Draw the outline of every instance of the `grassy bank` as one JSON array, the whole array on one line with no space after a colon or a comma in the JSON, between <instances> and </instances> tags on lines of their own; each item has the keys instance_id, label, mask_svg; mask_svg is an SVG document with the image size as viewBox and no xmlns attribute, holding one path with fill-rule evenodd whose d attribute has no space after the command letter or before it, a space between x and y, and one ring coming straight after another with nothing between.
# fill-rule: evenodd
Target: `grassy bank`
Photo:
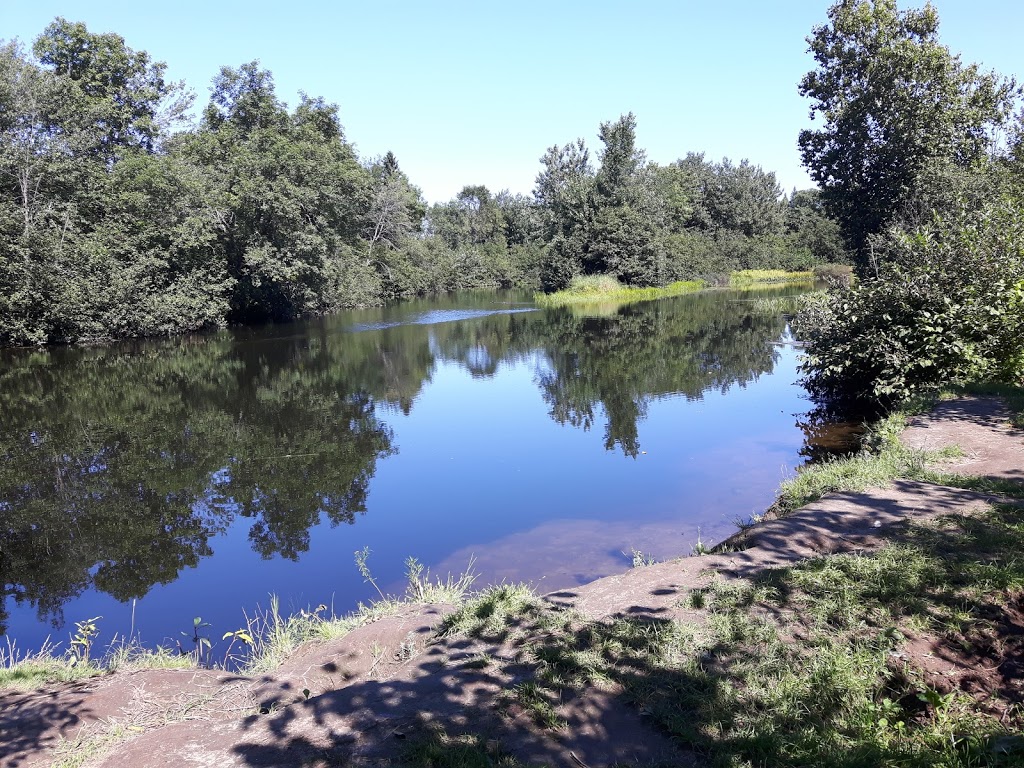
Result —
<instances>
[{"instance_id":1,"label":"grassy bank","mask_svg":"<svg viewBox=\"0 0 1024 768\"><path fill-rule=\"evenodd\" d=\"M184 653L180 648L147 648L136 642L114 641L102 650L97 647L95 619L80 623L65 650L52 643L32 653L19 653L13 642L5 649L0 648L0 689L32 690L48 684L73 682L101 675L150 669L211 668L234 669L244 674L258 674L273 671L304 642L340 638L356 628L415 606L444 604L457 605L464 602L476 577L471 561L465 573L458 576L434 577L411 557L406 563L407 586L404 594L397 596L386 595L378 589L378 599L340 616L328 615L323 605L286 616L280 613L278 600L272 596L268 607L246 617L238 629L219 638L205 637L205 624L196 618L194 649ZM366 579L376 588L376 582L366 564L368 550L357 553L356 564ZM82 625L90 626L89 632L83 632Z\"/></svg>"},{"instance_id":2,"label":"grassy bank","mask_svg":"<svg viewBox=\"0 0 1024 768\"><path fill-rule=\"evenodd\" d=\"M783 270L742 270L733 272L729 276L729 286L734 287L743 287L753 285L810 284L815 278L815 273L811 271L790 272Z\"/></svg>"},{"instance_id":3,"label":"grassy bank","mask_svg":"<svg viewBox=\"0 0 1024 768\"><path fill-rule=\"evenodd\" d=\"M662 287L640 288L624 286L614 276L602 275L574 277L568 288L550 294L536 293L533 298L539 306L549 307L588 303L600 303L644 301L683 295L706 289L710 285L703 280L678 281ZM814 272L788 272L780 270L746 270L730 273L727 286L740 289L761 286L768 287L786 284L813 284Z\"/></svg>"},{"instance_id":4,"label":"grassy bank","mask_svg":"<svg viewBox=\"0 0 1024 768\"><path fill-rule=\"evenodd\" d=\"M1003 504L978 515L909 528L900 541L872 554L820 557L793 567L767 570L749 581L718 581L683 595L679 606L702 613L703 622L634 617L595 621L553 606L518 588L501 587L474 599L446 620L441 632L514 645L518 654L508 663L531 666L533 676L510 689L506 698L540 727L556 733L567 726L559 714L559 704L593 687L619 691L676 741L718 766L884 765L929 766L1019 765L1024 749L1022 713L998 681L984 705L913 663L909 645L926 643L950 665L984 656L1000 643L999 617L1018 607L1024 586L1024 509Z\"/></svg>"},{"instance_id":5,"label":"grassy bank","mask_svg":"<svg viewBox=\"0 0 1024 768\"><path fill-rule=\"evenodd\" d=\"M855 491L884 486L896 479L910 479L952 487L999 494L1013 498L1024 498L1024 487L1016 484L947 472L937 466L941 460L958 456L958 449L952 447L937 451L923 451L910 448L900 443L899 436L912 416L929 410L937 400L967 395L999 395L1010 409L1011 423L1019 428L1024 427L1024 389L1007 385L982 383L942 391L930 396L918 398L872 425L866 433L862 451L855 455L810 465L782 484L778 498L768 512L772 516L783 516L832 492Z\"/></svg>"},{"instance_id":6,"label":"grassy bank","mask_svg":"<svg viewBox=\"0 0 1024 768\"><path fill-rule=\"evenodd\" d=\"M681 295L698 291L707 287L703 281L679 281L660 288L639 288L623 286L613 276L594 276L575 277L567 289L550 294L538 293L533 297L539 306L552 307L591 302L621 302L645 301Z\"/></svg>"},{"instance_id":7,"label":"grassy bank","mask_svg":"<svg viewBox=\"0 0 1024 768\"><path fill-rule=\"evenodd\" d=\"M560 703L593 687L619 691L677 742L717 766L1007 766L1024 764L1024 715L1015 686L1023 648L1013 616L1024 614L1024 505L1006 501L978 513L907 526L895 540L876 552L819 557L794 566L767 570L748 580L718 580L682 595L677 607L697 614L697 620L622 616L596 621L544 601L523 588L505 586L484 593L447 618L440 633L514 644L519 654L510 663L532 665L533 676L509 690L507 700L553 734L568 726L559 714ZM1024 487L946 473L938 463L958 450L923 452L904 447L897 438L911 415L928 409L934 401L921 400L873 425L860 454L809 467L784 485L772 513L781 516L832 491L861 490L908 478L1024 498ZM974 385L967 393L1005 396L1018 423L1024 414L1024 391ZM982 667L988 671L983 682L970 682Z\"/></svg>"}]
</instances>

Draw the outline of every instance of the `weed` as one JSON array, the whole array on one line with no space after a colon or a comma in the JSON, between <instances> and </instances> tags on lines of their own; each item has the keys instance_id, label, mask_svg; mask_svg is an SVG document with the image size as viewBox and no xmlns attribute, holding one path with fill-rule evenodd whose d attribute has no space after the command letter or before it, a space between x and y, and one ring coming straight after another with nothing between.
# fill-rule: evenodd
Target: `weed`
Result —
<instances>
[{"instance_id":1,"label":"weed","mask_svg":"<svg viewBox=\"0 0 1024 768\"><path fill-rule=\"evenodd\" d=\"M92 646L99 633L97 622L102 616L98 616L93 618L76 622L76 630L70 641L70 660L71 665L82 664L89 664Z\"/></svg>"},{"instance_id":2,"label":"weed","mask_svg":"<svg viewBox=\"0 0 1024 768\"><path fill-rule=\"evenodd\" d=\"M191 635L185 631L179 631L182 636L192 641L193 647L190 652L181 651L181 655L192 655L200 666L204 665L209 666L210 662L210 654L212 650L212 642L208 634L201 634L201 631L206 629L211 626L211 622L205 622L198 616L193 618L193 631ZM181 644L179 640L178 646L181 650Z\"/></svg>"},{"instance_id":3,"label":"weed","mask_svg":"<svg viewBox=\"0 0 1024 768\"><path fill-rule=\"evenodd\" d=\"M712 548L702 541L700 529L698 527L697 538L696 542L691 549L691 556L701 556L709 554L713 552Z\"/></svg>"},{"instance_id":4,"label":"weed","mask_svg":"<svg viewBox=\"0 0 1024 768\"><path fill-rule=\"evenodd\" d=\"M631 563L631 567L638 568L653 565L657 563L656 558L652 555L646 554L640 550L633 548L630 549Z\"/></svg>"},{"instance_id":5,"label":"weed","mask_svg":"<svg viewBox=\"0 0 1024 768\"><path fill-rule=\"evenodd\" d=\"M534 721L540 727L551 730L558 730L567 727L566 721L559 716L556 710L552 694L546 689L532 681L527 681L513 687L506 695L508 702L516 702Z\"/></svg>"},{"instance_id":6,"label":"weed","mask_svg":"<svg viewBox=\"0 0 1024 768\"><path fill-rule=\"evenodd\" d=\"M372 585L382 600L388 600L378 585L367 565L367 561L371 552L370 547L366 546L361 550L357 550L354 554L357 567L364 580Z\"/></svg>"},{"instance_id":7,"label":"weed","mask_svg":"<svg viewBox=\"0 0 1024 768\"><path fill-rule=\"evenodd\" d=\"M541 602L532 589L525 585L502 584L487 589L477 596L468 600L457 610L444 618L438 628L438 635L468 634L472 636L494 639L507 636L510 630L541 612Z\"/></svg>"},{"instance_id":8,"label":"weed","mask_svg":"<svg viewBox=\"0 0 1024 768\"><path fill-rule=\"evenodd\" d=\"M478 734L465 734L451 737L439 724L429 724L419 733L408 740L408 745L404 751L405 764L420 766L424 768L520 768L521 763L509 754L494 740L488 740Z\"/></svg>"},{"instance_id":9,"label":"weed","mask_svg":"<svg viewBox=\"0 0 1024 768\"><path fill-rule=\"evenodd\" d=\"M431 604L437 603L450 604L460 604L469 592L478 576L474 569L475 559L471 557L465 571L456 577L449 573L444 579L437 577L432 581L430 572L415 557L409 557L406 561L406 579L407 583L406 594L407 599L414 603Z\"/></svg>"}]
</instances>

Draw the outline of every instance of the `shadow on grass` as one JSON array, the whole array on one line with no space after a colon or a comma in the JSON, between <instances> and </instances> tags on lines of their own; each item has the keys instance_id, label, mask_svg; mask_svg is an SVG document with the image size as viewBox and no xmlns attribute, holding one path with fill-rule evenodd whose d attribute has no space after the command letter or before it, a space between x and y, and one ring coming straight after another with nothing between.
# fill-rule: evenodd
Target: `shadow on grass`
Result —
<instances>
[{"instance_id":1,"label":"shadow on grass","mask_svg":"<svg viewBox=\"0 0 1024 768\"><path fill-rule=\"evenodd\" d=\"M1024 508L1006 503L974 517L950 516L936 523L906 525L882 551L820 558L693 591L684 597L688 608L704 610L705 623L697 627L659 616L623 614L598 622L516 590L494 591L445 619L441 632L448 634L414 660L412 673L391 681L369 681L332 691L247 723L252 736L234 752L246 765L311 764L391 758L397 764L448 766L562 764L569 753L606 764L829 765L845 768L882 765L929 766L1020 765L1024 752L1012 733L1022 725L1019 686L1024 634ZM902 652L909 624L934 638L933 649L956 663L975 657L997 670L995 696L1004 704L1002 721L965 694L933 688ZM974 642L972 657L952 640ZM676 745L669 753L652 726Z\"/></svg>"}]
</instances>

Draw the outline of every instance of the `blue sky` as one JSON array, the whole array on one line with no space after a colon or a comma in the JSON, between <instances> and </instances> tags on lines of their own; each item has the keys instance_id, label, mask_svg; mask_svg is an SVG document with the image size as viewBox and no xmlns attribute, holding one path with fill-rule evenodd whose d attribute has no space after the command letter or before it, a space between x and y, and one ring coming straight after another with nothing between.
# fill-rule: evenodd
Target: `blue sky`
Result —
<instances>
[{"instance_id":1,"label":"blue sky","mask_svg":"<svg viewBox=\"0 0 1024 768\"><path fill-rule=\"evenodd\" d=\"M465 184L482 183L493 189L530 193L545 147L583 137L594 152L598 124L632 110L638 118L638 141L651 159L665 164L694 150L713 158L746 159L776 172L785 189L810 186L796 150L796 133L809 125L808 103L797 94L797 81L813 66L805 40L814 25L824 23L829 2L804 0L639 1L575 3L527 0L513 3L393 0L354 2L181 0L155 4L114 0L0 0L0 38L31 42L56 15L85 22L92 31L115 31L131 46L167 63L172 79L185 79L203 105L218 67L257 59L274 74L279 97L293 106L299 89L338 104L346 133L363 158L393 150L401 166L431 201L448 200ZM1024 4L1016 0L936 0L943 41L964 58L1008 75L1024 77Z\"/></svg>"}]
</instances>

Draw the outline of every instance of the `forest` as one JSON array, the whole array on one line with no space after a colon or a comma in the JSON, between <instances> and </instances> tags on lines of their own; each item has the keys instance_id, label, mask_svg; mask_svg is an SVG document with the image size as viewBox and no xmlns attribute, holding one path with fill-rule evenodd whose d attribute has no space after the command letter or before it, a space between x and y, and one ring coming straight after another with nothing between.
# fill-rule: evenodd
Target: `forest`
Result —
<instances>
[{"instance_id":1,"label":"forest","mask_svg":"<svg viewBox=\"0 0 1024 768\"><path fill-rule=\"evenodd\" d=\"M93 33L84 24L56 18L27 49L16 40L0 46L0 345L32 345L160 336L243 323L279 321L477 286L561 289L576 275L610 274L629 285L652 286L750 268L802 268L848 258L837 223L825 213L817 190L782 192L774 174L746 161L713 161L696 151L664 166L650 161L636 144L636 117L630 113L599 125L596 153L581 139L543 149L535 189L530 196L469 184L451 201L429 205L393 154L359 158L340 121L338 106L305 94L290 108L275 90L273 75L255 61L221 69L213 78L209 102L202 107L185 84L165 78L166 67L113 33Z\"/></svg>"}]
</instances>

